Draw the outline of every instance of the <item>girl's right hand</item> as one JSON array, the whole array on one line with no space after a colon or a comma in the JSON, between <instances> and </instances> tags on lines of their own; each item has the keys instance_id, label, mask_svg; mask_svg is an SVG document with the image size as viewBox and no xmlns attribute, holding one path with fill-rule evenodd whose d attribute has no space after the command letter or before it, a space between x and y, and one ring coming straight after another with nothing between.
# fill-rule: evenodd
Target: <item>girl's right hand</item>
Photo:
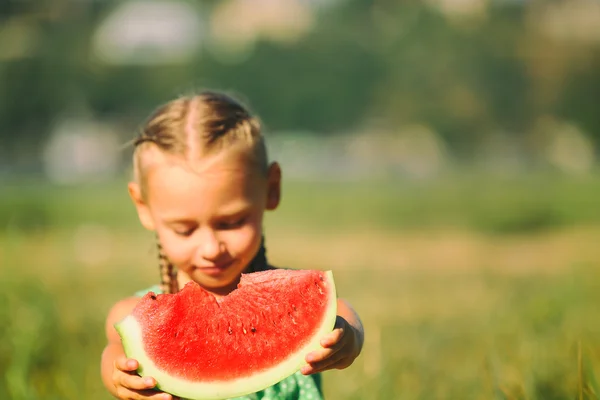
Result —
<instances>
[{"instance_id":1,"label":"girl's right hand","mask_svg":"<svg viewBox=\"0 0 600 400\"><path fill-rule=\"evenodd\" d=\"M120 357L115 360L112 377L112 381L116 389L117 397L122 400L137 400L141 399L160 400L177 400L178 398L169 394L152 389L157 385L155 379L148 377L140 377L136 372L139 365L137 361L133 359L129 359L125 357Z\"/></svg>"}]
</instances>

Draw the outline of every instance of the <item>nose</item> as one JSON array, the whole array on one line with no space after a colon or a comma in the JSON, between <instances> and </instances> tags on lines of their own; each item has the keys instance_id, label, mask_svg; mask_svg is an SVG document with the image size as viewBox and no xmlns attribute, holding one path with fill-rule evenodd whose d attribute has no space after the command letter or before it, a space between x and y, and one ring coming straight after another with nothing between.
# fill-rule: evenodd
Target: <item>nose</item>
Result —
<instances>
[{"instance_id":1,"label":"nose","mask_svg":"<svg viewBox=\"0 0 600 400\"><path fill-rule=\"evenodd\" d=\"M217 260L223 252L223 245L215 233L213 229L205 229L199 237L199 241L197 247L195 257L196 258L195 263L200 265L202 260L206 260L213 261Z\"/></svg>"}]
</instances>

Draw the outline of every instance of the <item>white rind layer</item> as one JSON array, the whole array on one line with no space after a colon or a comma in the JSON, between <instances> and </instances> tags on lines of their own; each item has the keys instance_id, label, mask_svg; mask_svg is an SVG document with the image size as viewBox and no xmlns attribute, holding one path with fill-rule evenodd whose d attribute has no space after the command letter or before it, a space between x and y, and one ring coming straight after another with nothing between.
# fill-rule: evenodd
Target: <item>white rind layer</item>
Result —
<instances>
[{"instance_id":1,"label":"white rind layer","mask_svg":"<svg viewBox=\"0 0 600 400\"><path fill-rule=\"evenodd\" d=\"M319 330L305 346L282 362L271 368L248 377L218 382L193 382L172 376L162 371L147 357L144 349L141 330L137 321L130 315L114 326L121 337L127 357L135 359L139 362L138 373L142 376L151 376L158 382L157 388L168 393L191 400L218 400L241 396L262 390L280 381L296 372L305 364L305 356L310 352L320 348L320 340L334 328L337 312L337 297L332 271L325 271L326 281L328 285L328 297L330 301Z\"/></svg>"}]
</instances>

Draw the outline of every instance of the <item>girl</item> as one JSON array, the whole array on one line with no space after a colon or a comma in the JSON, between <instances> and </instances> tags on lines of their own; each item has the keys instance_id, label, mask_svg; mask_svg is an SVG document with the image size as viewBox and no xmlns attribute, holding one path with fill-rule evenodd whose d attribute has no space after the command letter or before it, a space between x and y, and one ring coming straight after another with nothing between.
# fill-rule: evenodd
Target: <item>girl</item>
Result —
<instances>
[{"instance_id":1,"label":"girl","mask_svg":"<svg viewBox=\"0 0 600 400\"><path fill-rule=\"evenodd\" d=\"M128 189L142 225L157 234L162 282L158 292L173 293L192 280L218 297L226 295L236 288L242 273L274 268L267 263L262 232L263 211L276 209L280 201L281 170L277 162L269 163L259 122L239 103L227 95L213 92L204 92L195 96L176 99L156 110L134 142L134 181L129 184ZM321 399L320 371L347 368L361 352L363 341L363 328L358 316L346 302L338 299L338 315L334 331L321 339L322 348L306 355L306 364L300 371L281 382L243 399ZM110 311L106 321L107 345L102 353L101 368L103 382L112 395L120 399L174 399L171 395L155 390L156 381L150 377L137 376L138 361L125 358L121 340L113 326L133 310L141 294L118 301Z\"/></svg>"}]
</instances>

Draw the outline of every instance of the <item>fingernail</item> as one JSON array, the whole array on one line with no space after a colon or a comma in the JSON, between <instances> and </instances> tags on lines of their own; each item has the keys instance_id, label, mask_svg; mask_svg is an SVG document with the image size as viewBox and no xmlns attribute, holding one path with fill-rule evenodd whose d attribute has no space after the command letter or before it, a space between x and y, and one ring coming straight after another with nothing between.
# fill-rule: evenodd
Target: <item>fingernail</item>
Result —
<instances>
[{"instance_id":1,"label":"fingernail","mask_svg":"<svg viewBox=\"0 0 600 400\"><path fill-rule=\"evenodd\" d=\"M153 387L154 383L152 378L146 378L148 379L144 379L146 380L144 381L146 385L150 386L152 385Z\"/></svg>"}]
</instances>

